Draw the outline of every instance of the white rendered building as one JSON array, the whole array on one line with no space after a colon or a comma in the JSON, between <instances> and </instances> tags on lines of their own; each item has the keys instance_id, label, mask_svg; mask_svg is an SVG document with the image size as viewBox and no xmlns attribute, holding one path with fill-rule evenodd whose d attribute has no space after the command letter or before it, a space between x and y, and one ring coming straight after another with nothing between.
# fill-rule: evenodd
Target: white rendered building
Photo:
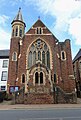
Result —
<instances>
[{"instance_id":1,"label":"white rendered building","mask_svg":"<svg viewBox=\"0 0 81 120\"><path fill-rule=\"evenodd\" d=\"M9 50L0 50L0 91L6 91L7 89L7 84L8 74L8 70L9 56Z\"/></svg>"}]
</instances>

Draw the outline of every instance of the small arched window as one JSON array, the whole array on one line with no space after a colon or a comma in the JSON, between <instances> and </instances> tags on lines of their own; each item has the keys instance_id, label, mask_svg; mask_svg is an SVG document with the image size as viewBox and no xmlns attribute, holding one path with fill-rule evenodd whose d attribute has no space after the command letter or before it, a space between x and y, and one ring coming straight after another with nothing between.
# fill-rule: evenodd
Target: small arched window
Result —
<instances>
[{"instance_id":1,"label":"small arched window","mask_svg":"<svg viewBox=\"0 0 81 120\"><path fill-rule=\"evenodd\" d=\"M21 38L22 36L22 28L20 28L19 35Z\"/></svg>"},{"instance_id":2,"label":"small arched window","mask_svg":"<svg viewBox=\"0 0 81 120\"><path fill-rule=\"evenodd\" d=\"M42 29L43 28L39 27L37 29L37 34L42 34Z\"/></svg>"},{"instance_id":3,"label":"small arched window","mask_svg":"<svg viewBox=\"0 0 81 120\"><path fill-rule=\"evenodd\" d=\"M23 73L22 78L22 83L25 83L25 75Z\"/></svg>"},{"instance_id":4,"label":"small arched window","mask_svg":"<svg viewBox=\"0 0 81 120\"><path fill-rule=\"evenodd\" d=\"M38 81L38 72L36 72L35 75L35 82L37 85Z\"/></svg>"},{"instance_id":5,"label":"small arched window","mask_svg":"<svg viewBox=\"0 0 81 120\"><path fill-rule=\"evenodd\" d=\"M38 27L37 29L37 34L39 34Z\"/></svg>"},{"instance_id":6,"label":"small arched window","mask_svg":"<svg viewBox=\"0 0 81 120\"><path fill-rule=\"evenodd\" d=\"M12 57L12 61L17 61L17 53L15 52L13 52Z\"/></svg>"},{"instance_id":7,"label":"small arched window","mask_svg":"<svg viewBox=\"0 0 81 120\"><path fill-rule=\"evenodd\" d=\"M43 84L43 73L41 71L40 76L40 84Z\"/></svg>"},{"instance_id":8,"label":"small arched window","mask_svg":"<svg viewBox=\"0 0 81 120\"><path fill-rule=\"evenodd\" d=\"M14 37L14 28L12 31L12 37Z\"/></svg>"},{"instance_id":9,"label":"small arched window","mask_svg":"<svg viewBox=\"0 0 81 120\"><path fill-rule=\"evenodd\" d=\"M54 75L54 83L56 83L57 78L55 72Z\"/></svg>"},{"instance_id":10,"label":"small arched window","mask_svg":"<svg viewBox=\"0 0 81 120\"><path fill-rule=\"evenodd\" d=\"M18 27L16 27L15 37L16 36L18 36Z\"/></svg>"},{"instance_id":11,"label":"small arched window","mask_svg":"<svg viewBox=\"0 0 81 120\"><path fill-rule=\"evenodd\" d=\"M66 60L66 55L65 51L61 51L61 58L62 60Z\"/></svg>"}]
</instances>

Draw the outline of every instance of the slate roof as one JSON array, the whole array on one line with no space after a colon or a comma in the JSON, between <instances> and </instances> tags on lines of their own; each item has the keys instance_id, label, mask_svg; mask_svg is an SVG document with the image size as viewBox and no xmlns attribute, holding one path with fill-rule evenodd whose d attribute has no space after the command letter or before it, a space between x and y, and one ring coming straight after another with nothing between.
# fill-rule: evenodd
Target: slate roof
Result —
<instances>
[{"instance_id":1,"label":"slate roof","mask_svg":"<svg viewBox=\"0 0 81 120\"><path fill-rule=\"evenodd\" d=\"M19 8L19 10L16 16L12 22L11 24L16 21L20 21L20 22L24 23L25 27L26 26L23 20L22 13L21 12L21 8Z\"/></svg>"},{"instance_id":2,"label":"slate roof","mask_svg":"<svg viewBox=\"0 0 81 120\"><path fill-rule=\"evenodd\" d=\"M0 58L9 58L9 54L10 50L0 50Z\"/></svg>"},{"instance_id":3,"label":"slate roof","mask_svg":"<svg viewBox=\"0 0 81 120\"><path fill-rule=\"evenodd\" d=\"M21 9L20 7L18 13L14 19L15 20L13 21L18 20L23 22L23 17L22 16Z\"/></svg>"},{"instance_id":4,"label":"slate roof","mask_svg":"<svg viewBox=\"0 0 81 120\"><path fill-rule=\"evenodd\" d=\"M81 48L78 53L76 55L73 60L73 63L78 59L81 57Z\"/></svg>"}]
</instances>

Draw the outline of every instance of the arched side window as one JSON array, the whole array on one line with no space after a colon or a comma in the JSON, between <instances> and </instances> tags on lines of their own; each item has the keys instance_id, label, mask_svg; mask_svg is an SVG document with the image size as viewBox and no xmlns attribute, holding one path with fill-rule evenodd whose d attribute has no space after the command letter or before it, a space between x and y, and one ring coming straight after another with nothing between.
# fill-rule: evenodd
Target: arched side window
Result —
<instances>
[{"instance_id":1,"label":"arched side window","mask_svg":"<svg viewBox=\"0 0 81 120\"><path fill-rule=\"evenodd\" d=\"M22 78L22 83L25 83L25 75L23 73Z\"/></svg>"},{"instance_id":2,"label":"arched side window","mask_svg":"<svg viewBox=\"0 0 81 120\"><path fill-rule=\"evenodd\" d=\"M28 59L28 63L29 69L32 65L32 52L30 50Z\"/></svg>"},{"instance_id":3,"label":"arched side window","mask_svg":"<svg viewBox=\"0 0 81 120\"><path fill-rule=\"evenodd\" d=\"M40 27L38 27L37 30L36 34L37 33L38 34L42 34L43 33L43 29Z\"/></svg>"},{"instance_id":4,"label":"arched side window","mask_svg":"<svg viewBox=\"0 0 81 120\"><path fill-rule=\"evenodd\" d=\"M61 60L64 60L62 61L66 60L66 55L65 51L61 51Z\"/></svg>"},{"instance_id":5,"label":"arched side window","mask_svg":"<svg viewBox=\"0 0 81 120\"><path fill-rule=\"evenodd\" d=\"M17 53L15 52L13 52L12 57L12 61L17 61Z\"/></svg>"},{"instance_id":6,"label":"arched side window","mask_svg":"<svg viewBox=\"0 0 81 120\"><path fill-rule=\"evenodd\" d=\"M14 37L14 28L12 31L12 37Z\"/></svg>"},{"instance_id":7,"label":"arched side window","mask_svg":"<svg viewBox=\"0 0 81 120\"><path fill-rule=\"evenodd\" d=\"M38 84L38 72L36 72L35 75L35 83Z\"/></svg>"},{"instance_id":8,"label":"arched side window","mask_svg":"<svg viewBox=\"0 0 81 120\"><path fill-rule=\"evenodd\" d=\"M19 35L21 38L22 36L22 28L20 28Z\"/></svg>"},{"instance_id":9,"label":"arched side window","mask_svg":"<svg viewBox=\"0 0 81 120\"><path fill-rule=\"evenodd\" d=\"M41 71L40 76L40 84L43 84L43 73Z\"/></svg>"},{"instance_id":10,"label":"arched side window","mask_svg":"<svg viewBox=\"0 0 81 120\"><path fill-rule=\"evenodd\" d=\"M81 72L81 59L79 62L79 69Z\"/></svg>"},{"instance_id":11,"label":"arched side window","mask_svg":"<svg viewBox=\"0 0 81 120\"><path fill-rule=\"evenodd\" d=\"M18 36L18 25L16 28L15 36Z\"/></svg>"}]
</instances>

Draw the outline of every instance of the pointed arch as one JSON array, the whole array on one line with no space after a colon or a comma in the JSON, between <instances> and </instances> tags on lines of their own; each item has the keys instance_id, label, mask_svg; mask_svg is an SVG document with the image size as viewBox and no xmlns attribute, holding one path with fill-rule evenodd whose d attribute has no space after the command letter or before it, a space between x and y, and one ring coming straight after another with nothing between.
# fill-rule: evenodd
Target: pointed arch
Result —
<instances>
[{"instance_id":1,"label":"pointed arch","mask_svg":"<svg viewBox=\"0 0 81 120\"><path fill-rule=\"evenodd\" d=\"M35 65L33 64L38 62L38 61L46 65L47 67L50 66L49 67L51 70L53 66L52 65L52 53L51 49L49 45L45 40L40 38L39 36L38 38L33 41L29 46L27 50L26 59L26 64L27 62L26 67L27 68L29 68L29 64L28 66L29 62L28 64L29 59L28 61L29 57L29 52L32 51L32 61L32 65ZM33 56L33 52L36 51L36 58L34 63L33 59L34 61ZM38 41L40 40L40 45L38 45ZM47 56L47 54L47 50L49 52ZM50 59L47 61L47 57ZM48 66L47 65L48 62L50 64ZM32 48L33 45L33 50ZM44 54L45 51L45 56ZM39 51L41 52L38 52ZM44 51L44 52L43 53L43 51ZM44 57L43 58L43 56L44 56Z\"/></svg>"},{"instance_id":2,"label":"pointed arch","mask_svg":"<svg viewBox=\"0 0 81 120\"><path fill-rule=\"evenodd\" d=\"M12 61L17 61L17 53L15 52L13 52L12 57Z\"/></svg>"},{"instance_id":3,"label":"pointed arch","mask_svg":"<svg viewBox=\"0 0 81 120\"><path fill-rule=\"evenodd\" d=\"M22 74L22 83L25 83L25 76L26 75Z\"/></svg>"},{"instance_id":4,"label":"pointed arch","mask_svg":"<svg viewBox=\"0 0 81 120\"><path fill-rule=\"evenodd\" d=\"M40 84L43 84L43 74L44 73L40 72Z\"/></svg>"},{"instance_id":5,"label":"pointed arch","mask_svg":"<svg viewBox=\"0 0 81 120\"><path fill-rule=\"evenodd\" d=\"M38 72L36 72L35 75L35 83L38 84Z\"/></svg>"}]
</instances>

